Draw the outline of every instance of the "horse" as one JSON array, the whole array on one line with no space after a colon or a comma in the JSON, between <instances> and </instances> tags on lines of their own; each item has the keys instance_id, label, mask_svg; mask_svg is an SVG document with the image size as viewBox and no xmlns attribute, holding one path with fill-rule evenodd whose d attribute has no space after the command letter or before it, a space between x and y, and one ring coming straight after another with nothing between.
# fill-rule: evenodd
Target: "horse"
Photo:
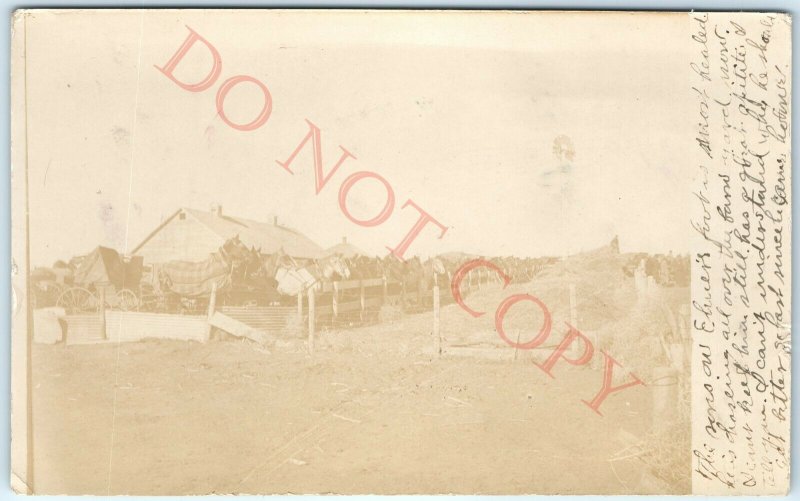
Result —
<instances>
[{"instance_id":1,"label":"horse","mask_svg":"<svg viewBox=\"0 0 800 501\"><path fill-rule=\"evenodd\" d=\"M338 256L332 256L321 259L295 259L285 254L282 249L276 257L274 278L277 282L277 289L280 294L295 296L323 280L339 280L349 278L350 273L342 258Z\"/></svg>"},{"instance_id":2,"label":"horse","mask_svg":"<svg viewBox=\"0 0 800 501\"><path fill-rule=\"evenodd\" d=\"M383 276L388 280L394 281L402 283L404 281L405 269L404 263L397 258L393 254L389 254L379 261L379 265Z\"/></svg>"},{"instance_id":3,"label":"horse","mask_svg":"<svg viewBox=\"0 0 800 501\"><path fill-rule=\"evenodd\" d=\"M404 272L402 281L404 294L404 302L406 306L420 306L423 304L425 292L430 289L428 278L433 279L432 275L427 274L425 268L418 256L408 259L403 263L404 267Z\"/></svg>"},{"instance_id":4,"label":"horse","mask_svg":"<svg viewBox=\"0 0 800 501\"><path fill-rule=\"evenodd\" d=\"M249 249L239 238L238 234L233 237L226 240L219 249L219 253L222 258L231 268L231 281L244 281L248 273L248 267L253 267L254 257L254 249Z\"/></svg>"},{"instance_id":5,"label":"horse","mask_svg":"<svg viewBox=\"0 0 800 501\"><path fill-rule=\"evenodd\" d=\"M372 258L365 256L355 256L351 258L343 258L345 264L349 270L352 278L362 279L381 278L383 275L380 263L380 258Z\"/></svg>"},{"instance_id":6,"label":"horse","mask_svg":"<svg viewBox=\"0 0 800 501\"><path fill-rule=\"evenodd\" d=\"M341 280L347 280L351 277L350 270L342 256L338 254L336 254L323 258L314 260L314 264L309 270L320 280L336 281Z\"/></svg>"}]
</instances>

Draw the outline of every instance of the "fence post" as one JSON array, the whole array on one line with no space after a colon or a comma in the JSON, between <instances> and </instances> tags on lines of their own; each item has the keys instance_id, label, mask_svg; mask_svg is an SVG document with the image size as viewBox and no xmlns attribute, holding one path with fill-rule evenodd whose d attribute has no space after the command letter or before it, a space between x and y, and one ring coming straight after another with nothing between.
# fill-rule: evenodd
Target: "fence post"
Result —
<instances>
[{"instance_id":1,"label":"fence post","mask_svg":"<svg viewBox=\"0 0 800 501\"><path fill-rule=\"evenodd\" d=\"M212 319L214 315L216 308L217 290L217 286L216 282L212 282L212 288L209 300L207 315L207 323L208 327L206 336L206 340L210 339L211 332L212 328Z\"/></svg>"},{"instance_id":2,"label":"fence post","mask_svg":"<svg viewBox=\"0 0 800 501\"><path fill-rule=\"evenodd\" d=\"M308 290L308 347L310 355L314 356L315 344L315 319L316 315L314 286L311 286Z\"/></svg>"},{"instance_id":3,"label":"fence post","mask_svg":"<svg viewBox=\"0 0 800 501\"><path fill-rule=\"evenodd\" d=\"M99 313L100 327L103 340L108 338L107 333L105 315L105 290L101 287L99 290L99 307L98 309Z\"/></svg>"},{"instance_id":4,"label":"fence post","mask_svg":"<svg viewBox=\"0 0 800 501\"><path fill-rule=\"evenodd\" d=\"M300 290L297 295L297 306L298 322L302 323L303 313L303 294L302 290Z\"/></svg>"},{"instance_id":5,"label":"fence post","mask_svg":"<svg viewBox=\"0 0 800 501\"><path fill-rule=\"evenodd\" d=\"M366 319L366 310L365 287L362 278L360 281L360 303L361 311L360 318L362 322Z\"/></svg>"},{"instance_id":6,"label":"fence post","mask_svg":"<svg viewBox=\"0 0 800 501\"><path fill-rule=\"evenodd\" d=\"M333 285L332 302L333 319L333 323L338 320L338 304L339 286L339 282L335 281L331 284Z\"/></svg>"},{"instance_id":7,"label":"fence post","mask_svg":"<svg viewBox=\"0 0 800 501\"><path fill-rule=\"evenodd\" d=\"M217 285L216 283L212 283L212 288L209 301L207 316L208 320L210 321L214 314L216 307Z\"/></svg>"},{"instance_id":8,"label":"fence post","mask_svg":"<svg viewBox=\"0 0 800 501\"><path fill-rule=\"evenodd\" d=\"M440 357L442 352L440 328L440 290L438 285L435 285L433 289L433 326L434 348L434 352L437 357Z\"/></svg>"}]
</instances>

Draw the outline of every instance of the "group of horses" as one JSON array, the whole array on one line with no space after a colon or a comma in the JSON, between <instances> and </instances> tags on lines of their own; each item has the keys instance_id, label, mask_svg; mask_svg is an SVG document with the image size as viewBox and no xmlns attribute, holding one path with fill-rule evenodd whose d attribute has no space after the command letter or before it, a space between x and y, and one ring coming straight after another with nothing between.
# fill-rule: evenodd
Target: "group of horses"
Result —
<instances>
[{"instance_id":1,"label":"group of horses","mask_svg":"<svg viewBox=\"0 0 800 501\"><path fill-rule=\"evenodd\" d=\"M319 258L302 258L292 256L282 251L267 254L259 248L246 245L237 235L228 239L204 261L170 261L163 263L146 263L139 283L127 283L124 287L136 296L137 308L143 311L172 312L200 312L206 307L214 289L221 304L234 306L249 305L263 306L296 304L297 296L320 284L347 281L366 281L392 297L401 297L405 305L407 301L421 302L423 297L430 299L430 292L437 284L442 294L449 295L451 281L460 266L473 259L483 259L490 262L514 282L527 282L552 260L544 258L488 257L454 253L423 259L417 257L401 260L390 254L384 257L330 255ZM484 267L469 277L469 282L476 280L480 283L503 281L496 272ZM76 258L69 263L58 261L52 270L67 270L70 283L76 269L81 268L81 262ZM51 273L32 276L34 283L48 283L52 281ZM41 303L54 303L50 299Z\"/></svg>"},{"instance_id":2,"label":"group of horses","mask_svg":"<svg viewBox=\"0 0 800 501\"><path fill-rule=\"evenodd\" d=\"M402 293L410 291L430 291L435 284L448 291L451 278L459 267L468 261L480 257L463 254L452 254L433 257L424 260L416 256L402 261L390 254L384 257L331 255L317 259L293 257L282 251L270 254L263 253L261 249L245 245L237 235L226 241L219 250L219 254L230 266L230 286L227 291L228 302L235 303L277 304L295 300L296 296L318 283L355 280L383 279L399 287ZM545 258L520 258L508 256L492 258L482 257L498 267L511 281L526 282L551 261ZM487 269L482 269L486 281L501 281L499 275Z\"/></svg>"},{"instance_id":3,"label":"group of horses","mask_svg":"<svg viewBox=\"0 0 800 501\"><path fill-rule=\"evenodd\" d=\"M432 288L438 285L445 301L450 297L450 283L460 267L474 259L489 261L495 270L485 266L477 268L463 281L468 284L509 281L524 283L531 281L541 270L557 262L558 258L522 258L511 256L491 257L457 253L450 253L424 259L416 256L402 261L391 254L382 257L331 255L319 258L303 258L292 256L281 250L267 254L259 248L246 245L237 235L228 239L203 262L173 261L162 263L147 263L139 284L125 284L138 301L137 307L145 311L200 311L206 306L214 288L221 304L234 306L249 305L263 306L296 304L298 296L321 284L352 281L368 283L369 287L382 289L383 296L401 297L404 305L409 301L421 302L424 296L430 302ZM667 286L687 286L690 278L689 261L686 256L631 254L621 267L626 276L632 276L637 271L653 277L657 283ZM42 306L50 305L59 291L72 284L74 274L81 266L80 257L68 262L59 261L50 269L36 269L30 275ZM618 252L612 241L611 250ZM496 270L502 271L503 279Z\"/></svg>"},{"instance_id":4,"label":"group of horses","mask_svg":"<svg viewBox=\"0 0 800 501\"><path fill-rule=\"evenodd\" d=\"M637 271L647 276L651 276L657 284L669 287L689 287L691 278L691 262L688 255L656 254L635 253L629 256L623 267L624 275L632 278Z\"/></svg>"}]
</instances>

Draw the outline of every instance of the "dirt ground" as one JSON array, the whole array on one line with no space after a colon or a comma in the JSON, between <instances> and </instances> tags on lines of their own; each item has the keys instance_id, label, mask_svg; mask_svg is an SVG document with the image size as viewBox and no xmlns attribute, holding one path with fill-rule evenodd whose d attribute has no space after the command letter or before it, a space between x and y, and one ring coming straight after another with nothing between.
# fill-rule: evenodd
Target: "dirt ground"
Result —
<instances>
[{"instance_id":1,"label":"dirt ground","mask_svg":"<svg viewBox=\"0 0 800 501\"><path fill-rule=\"evenodd\" d=\"M647 461L640 442L651 433L654 386L640 386L610 396L602 406L604 417L597 416L580 401L594 397L602 383L601 367L559 365L552 380L531 362L549 355L548 349L514 358L514 350L506 345L503 359L437 358L430 354L432 313L423 313L380 325L320 333L314 357L309 356L303 339L287 339L265 349L249 341L226 339L204 343L156 340L134 343L76 346L34 345L34 410L36 491L49 494L349 493L671 493L687 492L688 484L660 471L660 465L675 465L674 456ZM473 296L471 301L490 312L476 321L450 304L442 312L446 344L469 330L467 338L497 345L492 328L494 307L511 289ZM554 339L561 340L563 319L554 316ZM688 444L678 455L686 454L686 469L677 476L688 479ZM509 317L510 330L519 321Z\"/></svg>"}]
</instances>

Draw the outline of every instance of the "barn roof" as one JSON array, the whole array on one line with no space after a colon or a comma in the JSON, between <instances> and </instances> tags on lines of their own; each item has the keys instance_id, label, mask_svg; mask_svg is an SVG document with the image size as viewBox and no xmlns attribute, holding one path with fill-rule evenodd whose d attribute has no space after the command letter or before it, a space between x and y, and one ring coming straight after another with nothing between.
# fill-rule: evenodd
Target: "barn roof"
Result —
<instances>
[{"instance_id":1,"label":"barn roof","mask_svg":"<svg viewBox=\"0 0 800 501\"><path fill-rule=\"evenodd\" d=\"M163 223L147 236L134 250L133 255L155 235L181 213L185 214L203 225L224 240L238 235L240 239L245 245L260 248L262 253L271 254L281 250L290 256L302 258L318 258L324 256L324 251L320 246L298 231L277 223L267 223L225 214L188 208L180 208Z\"/></svg>"}]
</instances>

